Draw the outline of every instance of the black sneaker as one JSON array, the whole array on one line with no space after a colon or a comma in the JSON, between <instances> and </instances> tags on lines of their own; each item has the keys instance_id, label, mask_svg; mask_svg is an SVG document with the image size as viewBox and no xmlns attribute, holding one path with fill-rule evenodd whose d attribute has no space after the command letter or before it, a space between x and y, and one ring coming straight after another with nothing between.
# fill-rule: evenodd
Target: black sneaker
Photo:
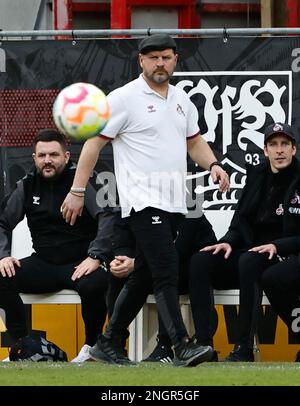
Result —
<instances>
[{"instance_id":1,"label":"black sneaker","mask_svg":"<svg viewBox=\"0 0 300 406\"><path fill-rule=\"evenodd\" d=\"M218 351L217 351L213 349L213 353L211 359L207 362L218 362ZM202 343L199 341L194 337L193 336L193 340L197 345L204 346L208 346L206 345L213 347L209 344L206 344Z\"/></svg>"},{"instance_id":2,"label":"black sneaker","mask_svg":"<svg viewBox=\"0 0 300 406\"><path fill-rule=\"evenodd\" d=\"M218 352L215 350L213 350L213 354L211 358L208 362L218 362Z\"/></svg>"},{"instance_id":3,"label":"black sneaker","mask_svg":"<svg viewBox=\"0 0 300 406\"><path fill-rule=\"evenodd\" d=\"M125 342L123 338L113 338L112 340L112 344L116 352L117 356L117 357L119 360L126 359L131 362L128 357L128 354L126 348L125 349L126 343L126 339ZM133 362L132 363L133 365Z\"/></svg>"},{"instance_id":4,"label":"black sneaker","mask_svg":"<svg viewBox=\"0 0 300 406\"><path fill-rule=\"evenodd\" d=\"M254 362L254 358L253 349L249 348L248 346L237 344L234 348L230 353L228 357L221 361L228 362Z\"/></svg>"},{"instance_id":5,"label":"black sneaker","mask_svg":"<svg viewBox=\"0 0 300 406\"><path fill-rule=\"evenodd\" d=\"M9 356L10 361L31 361L35 362L46 361L67 361L67 357L66 353L53 343L49 341L42 337L33 337L27 336L18 339L11 347L10 351Z\"/></svg>"},{"instance_id":6,"label":"black sneaker","mask_svg":"<svg viewBox=\"0 0 300 406\"><path fill-rule=\"evenodd\" d=\"M296 355L295 362L300 362L300 351L298 351Z\"/></svg>"},{"instance_id":7,"label":"black sneaker","mask_svg":"<svg viewBox=\"0 0 300 406\"><path fill-rule=\"evenodd\" d=\"M147 358L142 361L147 362L155 362L168 363L172 363L173 357L174 359L174 354L172 349L170 345L165 344L158 340L157 339L157 344L153 351Z\"/></svg>"},{"instance_id":8,"label":"black sneaker","mask_svg":"<svg viewBox=\"0 0 300 406\"><path fill-rule=\"evenodd\" d=\"M90 355L93 360L102 362L106 362L111 364L130 365L135 365L135 363L129 360L125 351L118 346L114 340L108 339L102 335L98 339L96 344L90 349Z\"/></svg>"},{"instance_id":9,"label":"black sneaker","mask_svg":"<svg viewBox=\"0 0 300 406\"><path fill-rule=\"evenodd\" d=\"M185 367L190 366L195 366L201 363L206 361L210 361L213 355L213 350L211 346L204 346L198 345L192 342L187 338L182 340L181 344L175 347L175 356L173 362L175 366L181 366Z\"/></svg>"}]
</instances>

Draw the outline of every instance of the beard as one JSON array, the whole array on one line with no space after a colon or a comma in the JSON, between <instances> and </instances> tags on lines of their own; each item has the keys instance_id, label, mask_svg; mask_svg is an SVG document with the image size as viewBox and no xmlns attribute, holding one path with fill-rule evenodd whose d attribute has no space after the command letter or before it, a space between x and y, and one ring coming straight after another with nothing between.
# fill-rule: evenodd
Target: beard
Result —
<instances>
[{"instance_id":1,"label":"beard","mask_svg":"<svg viewBox=\"0 0 300 406\"><path fill-rule=\"evenodd\" d=\"M37 172L46 180L52 181L58 178L61 172L60 170L52 165L45 165L41 168L37 168ZM52 171L50 173L45 171L45 169L52 169Z\"/></svg>"},{"instance_id":2,"label":"beard","mask_svg":"<svg viewBox=\"0 0 300 406\"><path fill-rule=\"evenodd\" d=\"M167 71L163 70L155 71L155 72L151 74L146 74L146 77L153 82L157 84L161 84L164 83L169 82L171 76Z\"/></svg>"}]
</instances>

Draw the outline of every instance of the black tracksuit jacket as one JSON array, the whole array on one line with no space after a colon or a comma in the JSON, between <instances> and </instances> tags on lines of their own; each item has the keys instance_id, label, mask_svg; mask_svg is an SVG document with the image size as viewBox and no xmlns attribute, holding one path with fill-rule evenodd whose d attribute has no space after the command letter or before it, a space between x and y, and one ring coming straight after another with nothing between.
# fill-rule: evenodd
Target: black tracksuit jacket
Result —
<instances>
[{"instance_id":1,"label":"black tracksuit jacket","mask_svg":"<svg viewBox=\"0 0 300 406\"><path fill-rule=\"evenodd\" d=\"M112 240L114 221L114 214L110 211L106 211L97 205L96 198L96 191L91 180L88 185L85 196L85 206L82 214L73 226L65 222L60 211L61 206L72 185L76 167L70 160L63 172L54 180L47 180L37 173L35 168L22 179L17 182L14 191L3 199L0 216L0 258L10 256L11 240L12 231L15 227L26 215L32 239L33 248L37 255L47 262L57 264L63 264L72 263L86 257L88 252L110 261L112 254Z\"/></svg>"},{"instance_id":2,"label":"black tracksuit jacket","mask_svg":"<svg viewBox=\"0 0 300 406\"><path fill-rule=\"evenodd\" d=\"M264 186L270 164L268 162L255 166L247 166L247 180L228 231L225 235L219 242L226 242L230 244L233 249L245 248L247 249L256 245L254 238L253 214L260 204L261 190ZM293 168L293 178L290 183L283 200L283 226L282 237L268 242L274 244L277 248L278 255L283 256L294 254L298 254L300 250L300 162L294 157L292 162Z\"/></svg>"}]
</instances>

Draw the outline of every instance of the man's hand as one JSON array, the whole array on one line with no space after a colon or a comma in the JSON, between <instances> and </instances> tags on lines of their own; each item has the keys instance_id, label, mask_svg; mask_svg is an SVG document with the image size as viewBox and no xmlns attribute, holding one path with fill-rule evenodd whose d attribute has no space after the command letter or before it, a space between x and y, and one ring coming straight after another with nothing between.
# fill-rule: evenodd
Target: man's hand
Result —
<instances>
[{"instance_id":1,"label":"man's hand","mask_svg":"<svg viewBox=\"0 0 300 406\"><path fill-rule=\"evenodd\" d=\"M75 267L75 270L71 277L72 280L74 281L81 278L82 276L90 274L95 271L99 268L101 264L99 260L88 257L83 261L79 264L79 265Z\"/></svg>"},{"instance_id":2,"label":"man's hand","mask_svg":"<svg viewBox=\"0 0 300 406\"><path fill-rule=\"evenodd\" d=\"M76 196L70 193L69 192L61 206L61 212L63 217L67 223L70 223L70 225L74 225L76 220L77 216L81 216L84 204L84 196Z\"/></svg>"},{"instance_id":3,"label":"man's hand","mask_svg":"<svg viewBox=\"0 0 300 406\"><path fill-rule=\"evenodd\" d=\"M213 253L211 254L215 255L221 251L223 251L225 252L224 257L226 259L229 257L232 251L232 247L227 243L219 243L214 245L203 247L205 248L200 249L200 252L204 251L205 252L213 251Z\"/></svg>"},{"instance_id":4,"label":"man's hand","mask_svg":"<svg viewBox=\"0 0 300 406\"><path fill-rule=\"evenodd\" d=\"M269 255L268 259L270 260L274 257L273 256L277 254L277 249L275 245L271 243L272 244L266 244L254 247L248 250L252 252L265 253L269 253Z\"/></svg>"},{"instance_id":5,"label":"man's hand","mask_svg":"<svg viewBox=\"0 0 300 406\"><path fill-rule=\"evenodd\" d=\"M116 256L114 260L110 262L110 270L113 275L118 278L126 278L134 269L134 259L126 256Z\"/></svg>"},{"instance_id":6,"label":"man's hand","mask_svg":"<svg viewBox=\"0 0 300 406\"><path fill-rule=\"evenodd\" d=\"M95 166L98 159L99 154L102 148L110 141L99 136L97 136L89 139L85 142L82 148L73 182L72 189L74 189L75 194L69 193L61 206L61 210L63 217L67 223L70 223L70 225L74 225L78 216L81 216L84 204L84 196L78 196L75 190L85 188L87 185L91 174Z\"/></svg>"},{"instance_id":7,"label":"man's hand","mask_svg":"<svg viewBox=\"0 0 300 406\"><path fill-rule=\"evenodd\" d=\"M15 265L19 267L21 266L20 261L13 257L5 257L0 260L0 272L4 278L5 276L11 277L15 276Z\"/></svg>"},{"instance_id":8,"label":"man's hand","mask_svg":"<svg viewBox=\"0 0 300 406\"><path fill-rule=\"evenodd\" d=\"M230 190L230 186L229 177L225 170L220 166L218 165L213 165L211 169L211 176L212 178L214 183L219 183L219 189L221 193L226 192Z\"/></svg>"}]
</instances>

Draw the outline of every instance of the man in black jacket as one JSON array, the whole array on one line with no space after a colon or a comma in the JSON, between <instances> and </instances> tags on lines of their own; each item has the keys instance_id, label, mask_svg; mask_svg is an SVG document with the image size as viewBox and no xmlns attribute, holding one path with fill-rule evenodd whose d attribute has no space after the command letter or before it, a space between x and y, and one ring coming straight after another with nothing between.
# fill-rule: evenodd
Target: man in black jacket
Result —
<instances>
[{"instance_id":1,"label":"man in black jacket","mask_svg":"<svg viewBox=\"0 0 300 406\"><path fill-rule=\"evenodd\" d=\"M260 282L263 273L266 269L279 262L281 258L297 254L300 249L300 199L296 199L300 188L300 163L295 157L297 140L290 126L286 124L276 123L267 127L265 131L265 138L264 153L269 162L253 167L249 167L247 171L247 181L228 231L218 244L206 247L193 257L190 276L191 286L190 296L198 315L194 315L194 321L198 323L197 330L202 332L198 339L198 343L205 346L213 341L209 329L209 317L212 305L210 291L210 286L221 289L226 289L240 286L239 337L233 350L225 360L230 361L253 361L253 336L255 328L256 312L259 308L254 304L261 293Z\"/></svg>"},{"instance_id":2,"label":"man in black jacket","mask_svg":"<svg viewBox=\"0 0 300 406\"><path fill-rule=\"evenodd\" d=\"M80 294L82 305L82 315L85 326L86 341L79 354L73 361L82 362L89 358L89 348L95 344L97 336L101 332L106 316L106 308L105 297L108 285L108 275L105 263L111 259L111 239L113 231L113 213L104 212L96 203L96 192L91 180L85 190L71 189L74 194L84 196L85 206L78 221L72 226L64 221L61 215L61 205L72 184L76 168L71 161L64 136L54 130L48 129L39 132L33 142L34 151L33 156L35 168L19 181L11 194L3 200L0 219L0 307L6 312L6 325L13 344L10 355L18 348L23 348L30 343L26 324L24 306L18 293L39 293L54 292L63 289L74 289ZM11 256L10 246L12 230L26 215L31 236L34 252L31 256L19 260Z\"/></svg>"},{"instance_id":3,"label":"man in black jacket","mask_svg":"<svg viewBox=\"0 0 300 406\"><path fill-rule=\"evenodd\" d=\"M272 306L288 328L290 333L294 338L296 343L300 344L300 292L300 272L299 255L290 255L287 259L272 266L267 269L262 276L262 286ZM300 351L299 350L294 361L300 362ZM298 214L300 211L298 207Z\"/></svg>"}]
</instances>

